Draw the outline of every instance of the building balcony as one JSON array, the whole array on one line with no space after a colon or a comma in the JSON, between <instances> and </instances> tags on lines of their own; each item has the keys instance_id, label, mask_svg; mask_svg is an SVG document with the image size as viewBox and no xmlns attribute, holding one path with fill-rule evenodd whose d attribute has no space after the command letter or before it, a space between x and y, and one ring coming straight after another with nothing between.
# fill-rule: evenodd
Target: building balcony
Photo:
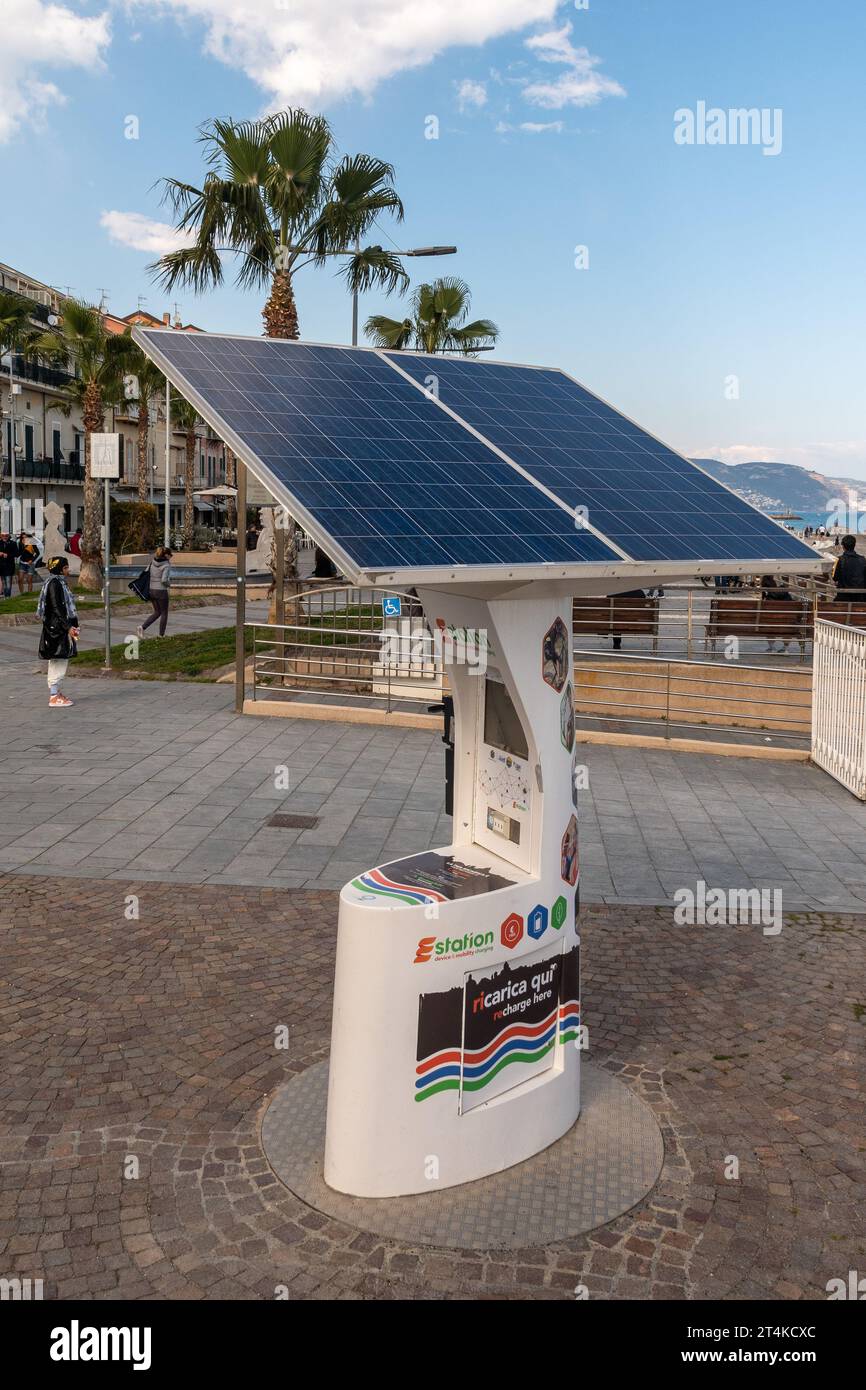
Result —
<instances>
[{"instance_id":1,"label":"building balcony","mask_svg":"<svg viewBox=\"0 0 866 1390\"><path fill-rule=\"evenodd\" d=\"M48 485L62 484L81 485L84 480L84 467L78 462L58 462L51 458L44 457L28 460L17 457L15 467L16 482L36 482ZM3 460L2 469L2 477L5 482L11 480L11 466L8 458Z\"/></svg>"},{"instance_id":2,"label":"building balcony","mask_svg":"<svg viewBox=\"0 0 866 1390\"><path fill-rule=\"evenodd\" d=\"M59 390L68 389L75 379L74 374L54 367L48 367L15 353L12 363L13 376L20 381L48 387ZM8 363L4 370L8 374Z\"/></svg>"}]
</instances>

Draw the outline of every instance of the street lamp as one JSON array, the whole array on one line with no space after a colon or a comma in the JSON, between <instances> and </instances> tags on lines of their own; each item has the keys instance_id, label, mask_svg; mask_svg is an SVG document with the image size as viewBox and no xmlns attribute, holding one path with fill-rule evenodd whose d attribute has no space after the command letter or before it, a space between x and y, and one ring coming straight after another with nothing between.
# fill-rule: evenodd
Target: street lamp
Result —
<instances>
[{"instance_id":1,"label":"street lamp","mask_svg":"<svg viewBox=\"0 0 866 1390\"><path fill-rule=\"evenodd\" d=\"M454 246L429 246L393 252L396 257L426 257L456 254L458 248ZM352 317L352 346L358 346L358 307L359 295L356 288L353 292ZM239 248L227 247L216 247L217 252L245 255L269 271L274 268L256 256ZM329 256L354 256L360 253L360 243L356 242L355 249L347 248L327 251L322 254ZM280 250L306 254L310 248L295 246L286 246Z\"/></svg>"},{"instance_id":2,"label":"street lamp","mask_svg":"<svg viewBox=\"0 0 866 1390\"><path fill-rule=\"evenodd\" d=\"M399 257L427 257L456 254L457 246L432 246L396 251L393 254ZM353 292L352 321L352 346L358 346L358 325L359 293L357 287ZM331 254L357 254L361 247L356 243L355 252L335 252Z\"/></svg>"}]
</instances>

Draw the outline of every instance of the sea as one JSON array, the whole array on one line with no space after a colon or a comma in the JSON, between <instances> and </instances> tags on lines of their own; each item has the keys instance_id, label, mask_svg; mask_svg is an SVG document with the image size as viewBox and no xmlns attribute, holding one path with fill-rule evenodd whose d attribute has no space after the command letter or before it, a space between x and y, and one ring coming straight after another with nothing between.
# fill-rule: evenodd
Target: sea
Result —
<instances>
[{"instance_id":1,"label":"sea","mask_svg":"<svg viewBox=\"0 0 866 1390\"><path fill-rule=\"evenodd\" d=\"M796 511L797 521L788 520L781 522L787 529L801 533L807 525L816 529L823 524L829 531L833 524L838 521L844 533L866 533L866 511L857 512L853 509L840 511L830 508L823 511Z\"/></svg>"}]
</instances>

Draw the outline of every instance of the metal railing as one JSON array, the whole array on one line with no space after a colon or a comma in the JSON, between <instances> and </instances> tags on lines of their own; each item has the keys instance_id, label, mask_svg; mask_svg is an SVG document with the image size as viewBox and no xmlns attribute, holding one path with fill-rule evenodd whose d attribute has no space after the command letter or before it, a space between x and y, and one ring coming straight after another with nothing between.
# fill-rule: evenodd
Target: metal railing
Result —
<instances>
[{"instance_id":1,"label":"metal railing","mask_svg":"<svg viewBox=\"0 0 866 1390\"><path fill-rule=\"evenodd\" d=\"M815 629L814 692L811 735L811 756L815 762L861 799L866 800L866 631L853 629L827 620L818 620Z\"/></svg>"},{"instance_id":2,"label":"metal railing","mask_svg":"<svg viewBox=\"0 0 866 1390\"><path fill-rule=\"evenodd\" d=\"M806 746L811 728L811 669L801 666L787 668L737 662L713 662L624 654L601 656L591 650L574 650L574 701L577 726L635 733L659 733L666 738L719 736L729 739L770 741Z\"/></svg>"},{"instance_id":3,"label":"metal railing","mask_svg":"<svg viewBox=\"0 0 866 1390\"><path fill-rule=\"evenodd\" d=\"M573 627L576 644L589 651L709 661L744 659L756 665L810 665L815 620L825 617L848 626L866 626L866 591L848 591L851 600L841 601L833 586L824 582L792 580L774 590L748 586L734 590L678 585L648 593L576 598L573 607Z\"/></svg>"},{"instance_id":4,"label":"metal railing","mask_svg":"<svg viewBox=\"0 0 866 1390\"><path fill-rule=\"evenodd\" d=\"M324 704L354 702L389 711L407 704L435 701L441 698L443 668L418 598L412 594L382 589L329 584L285 597L285 614L282 623L248 623L253 645L253 694L257 699L305 692ZM386 615L386 605L396 611Z\"/></svg>"}]
</instances>

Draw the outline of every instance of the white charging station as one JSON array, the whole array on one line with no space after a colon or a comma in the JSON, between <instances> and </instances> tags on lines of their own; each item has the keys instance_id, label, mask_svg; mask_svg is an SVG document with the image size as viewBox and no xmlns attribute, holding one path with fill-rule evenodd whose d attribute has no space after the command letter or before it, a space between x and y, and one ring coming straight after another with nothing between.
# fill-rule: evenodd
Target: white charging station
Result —
<instances>
[{"instance_id":1,"label":"white charging station","mask_svg":"<svg viewBox=\"0 0 866 1390\"><path fill-rule=\"evenodd\" d=\"M575 730L571 644L571 599L541 581L524 587L522 597L481 599L441 590L418 590L431 628L441 634L455 710L454 831L452 845L371 868L343 888L340 901L324 1174L331 1188L360 1197L388 1197L456 1185L508 1168L548 1146L570 1129L580 1111L578 807L573 772Z\"/></svg>"}]
</instances>

